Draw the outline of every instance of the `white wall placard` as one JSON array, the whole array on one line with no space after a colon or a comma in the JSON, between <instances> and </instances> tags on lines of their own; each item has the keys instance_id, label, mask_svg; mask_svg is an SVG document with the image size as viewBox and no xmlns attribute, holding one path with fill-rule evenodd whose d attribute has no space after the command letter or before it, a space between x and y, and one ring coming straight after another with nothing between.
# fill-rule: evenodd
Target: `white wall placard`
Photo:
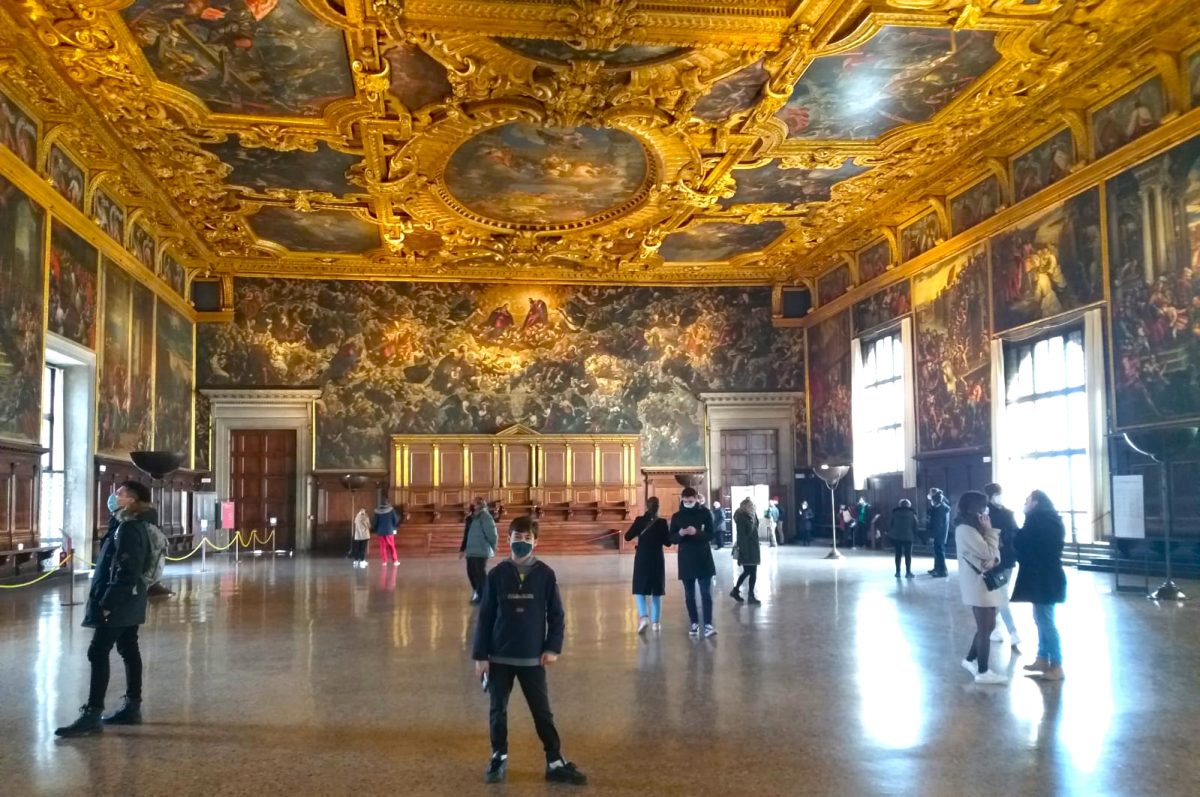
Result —
<instances>
[{"instance_id":1,"label":"white wall placard","mask_svg":"<svg viewBox=\"0 0 1200 797\"><path fill-rule=\"evenodd\" d=\"M1112 478L1113 531L1115 537L1145 539L1144 488L1142 475L1119 475Z\"/></svg>"}]
</instances>

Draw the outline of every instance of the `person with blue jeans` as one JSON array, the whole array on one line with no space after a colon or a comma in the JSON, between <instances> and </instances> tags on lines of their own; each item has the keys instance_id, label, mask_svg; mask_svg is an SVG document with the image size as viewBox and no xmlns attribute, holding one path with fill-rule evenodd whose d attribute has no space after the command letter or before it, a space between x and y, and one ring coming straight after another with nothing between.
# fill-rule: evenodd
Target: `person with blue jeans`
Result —
<instances>
[{"instance_id":1,"label":"person with blue jeans","mask_svg":"<svg viewBox=\"0 0 1200 797\"><path fill-rule=\"evenodd\" d=\"M681 508L671 518L669 530L669 541L678 547L677 563L679 580L683 583L685 601L690 623L689 634L694 637L701 634L700 615L697 610L696 597L697 589L700 594L704 637L711 637L717 633L712 622L712 581L716 574L710 543L713 535L712 514L698 502L697 491L690 486L683 490L681 497Z\"/></svg>"},{"instance_id":2,"label":"person with blue jeans","mask_svg":"<svg viewBox=\"0 0 1200 797\"><path fill-rule=\"evenodd\" d=\"M946 577L948 573L946 565L945 550L949 528L950 504L943 491L938 488L933 488L928 492L929 509L928 513L929 521L929 531L934 551L934 567L927 573L934 577Z\"/></svg>"},{"instance_id":3,"label":"person with blue jeans","mask_svg":"<svg viewBox=\"0 0 1200 797\"><path fill-rule=\"evenodd\" d=\"M1019 569L1011 600L1015 602L1028 602L1033 604L1033 613L1038 632L1038 655L1033 663L1024 667L1029 675L1050 681L1063 680L1061 641L1054 617L1056 604L1064 602L1066 595L1066 579L1062 561L1065 532L1064 524L1049 497L1041 490L1034 490L1025 501L1025 521L1014 541Z\"/></svg>"},{"instance_id":4,"label":"person with blue jeans","mask_svg":"<svg viewBox=\"0 0 1200 797\"><path fill-rule=\"evenodd\" d=\"M660 502L658 498L652 496L646 499L646 512L636 520L625 534L625 541L637 540L633 570L632 589L637 606L639 619L637 633L642 634L652 625L654 631L660 631L661 604L665 589L665 565L664 548L671 545L668 526L665 520L659 517Z\"/></svg>"}]
</instances>

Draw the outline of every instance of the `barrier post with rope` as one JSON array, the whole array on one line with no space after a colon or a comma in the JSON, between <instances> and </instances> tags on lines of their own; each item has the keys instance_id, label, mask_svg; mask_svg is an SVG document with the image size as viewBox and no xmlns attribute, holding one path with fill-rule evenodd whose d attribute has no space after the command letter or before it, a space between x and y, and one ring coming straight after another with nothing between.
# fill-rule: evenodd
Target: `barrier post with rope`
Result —
<instances>
[{"instance_id":1,"label":"barrier post with rope","mask_svg":"<svg viewBox=\"0 0 1200 797\"><path fill-rule=\"evenodd\" d=\"M67 599L60 604L66 606L78 606L80 602L75 599L75 565L76 561L74 543L73 537L68 534L64 534L67 550L67 561L70 565L69 573L70 585Z\"/></svg>"},{"instance_id":2,"label":"barrier post with rope","mask_svg":"<svg viewBox=\"0 0 1200 797\"><path fill-rule=\"evenodd\" d=\"M60 570L66 565L73 561L74 557L74 553L71 553L55 567L30 581L19 584L0 584L0 589L13 589L31 586L44 580Z\"/></svg>"}]
</instances>

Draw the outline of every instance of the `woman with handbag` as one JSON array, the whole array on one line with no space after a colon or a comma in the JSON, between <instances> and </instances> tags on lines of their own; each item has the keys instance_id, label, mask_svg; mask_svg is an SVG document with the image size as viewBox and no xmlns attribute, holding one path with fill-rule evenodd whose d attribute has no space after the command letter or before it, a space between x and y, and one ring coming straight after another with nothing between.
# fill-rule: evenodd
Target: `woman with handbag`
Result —
<instances>
[{"instance_id":1,"label":"woman with handbag","mask_svg":"<svg viewBox=\"0 0 1200 797\"><path fill-rule=\"evenodd\" d=\"M625 541L637 540L633 570L632 589L639 615L638 634L643 634L651 624L655 633L661 630L660 622L662 597L665 593L665 563L664 548L671 545L667 521L659 516L660 501L656 496L646 498L646 512L635 520L625 535Z\"/></svg>"},{"instance_id":2,"label":"woman with handbag","mask_svg":"<svg viewBox=\"0 0 1200 797\"><path fill-rule=\"evenodd\" d=\"M956 518L955 539L959 564L958 579L963 603L972 608L976 629L970 649L961 665L981 684L1006 684L1008 679L1005 675L989 669L990 637L995 625L1000 598L985 575L1000 563L999 536L989 523L987 497L981 492L969 491L960 496Z\"/></svg>"},{"instance_id":3,"label":"woman with handbag","mask_svg":"<svg viewBox=\"0 0 1200 797\"><path fill-rule=\"evenodd\" d=\"M1024 667L1032 676L1047 680L1057 681L1063 679L1061 644L1054 618L1055 604L1064 602L1066 594L1066 578L1062 563L1062 553L1065 535L1064 524L1048 496L1040 490L1034 490L1024 503L1025 523L1015 537L1014 545L1020 566L1011 601L1032 603L1035 622L1038 630L1038 649L1036 661Z\"/></svg>"},{"instance_id":4,"label":"woman with handbag","mask_svg":"<svg viewBox=\"0 0 1200 797\"><path fill-rule=\"evenodd\" d=\"M738 603L744 602L739 589L748 578L749 582L748 602L753 606L761 603L757 598L755 592L758 565L762 562L759 535L759 524L754 505L749 497L742 501L734 515L735 535L733 550L736 559L742 567L742 571L730 595Z\"/></svg>"}]
</instances>

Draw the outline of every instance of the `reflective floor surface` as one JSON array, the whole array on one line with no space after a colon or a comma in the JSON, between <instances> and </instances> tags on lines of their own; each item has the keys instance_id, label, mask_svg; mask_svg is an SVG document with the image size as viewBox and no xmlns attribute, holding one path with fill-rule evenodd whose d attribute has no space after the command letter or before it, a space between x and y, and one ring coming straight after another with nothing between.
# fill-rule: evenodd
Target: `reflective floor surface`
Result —
<instances>
[{"instance_id":1,"label":"reflective floor surface","mask_svg":"<svg viewBox=\"0 0 1200 797\"><path fill-rule=\"evenodd\" d=\"M592 779L586 793L609 795L1195 795L1200 758L1191 748L1200 726L1200 604L1160 606L1139 596L1111 593L1111 577L1070 571L1070 599L1060 613L1067 680L1043 685L1018 675L1036 646L1029 606L1014 605L1028 657L1011 658L1004 643L992 655L1015 676L1009 687L976 686L959 666L973 630L954 579L894 581L890 557L858 555L830 564L819 549L764 550L759 607L737 606L727 595L734 571L726 552L720 552L715 639L690 640L678 583L670 582L661 635L639 638L629 588L633 557L606 556L551 559L561 584L569 622L564 656L550 673L551 697L566 753ZM398 568L354 570L344 560L268 557L169 567L168 579L179 595L155 604L141 637L146 666L146 724L80 740L56 741L53 728L73 719L86 691L88 631L78 626L82 607L64 607L65 584L0 594L0 793L7 795L399 795L548 794L572 789L543 783L541 750L519 693L510 708L511 764L507 786L485 786L487 699L474 680L467 650L473 622L462 564L455 560L408 560ZM122 694L125 679L115 655L109 705Z\"/></svg>"}]
</instances>

